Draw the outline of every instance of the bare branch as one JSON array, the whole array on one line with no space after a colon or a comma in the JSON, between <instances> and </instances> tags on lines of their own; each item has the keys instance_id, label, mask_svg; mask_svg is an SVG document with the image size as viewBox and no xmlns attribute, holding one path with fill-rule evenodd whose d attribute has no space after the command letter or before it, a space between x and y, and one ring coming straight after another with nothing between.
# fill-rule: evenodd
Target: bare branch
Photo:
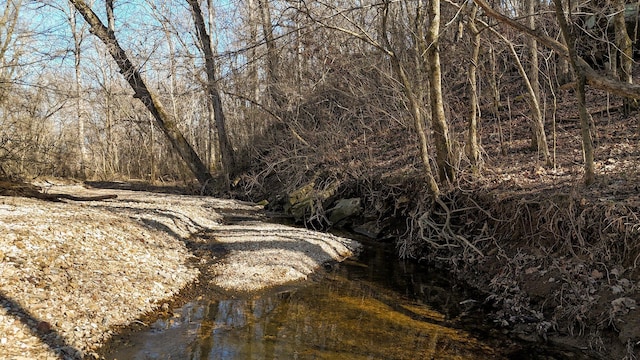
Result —
<instances>
[{"instance_id":1,"label":"bare branch","mask_svg":"<svg viewBox=\"0 0 640 360\"><path fill-rule=\"evenodd\" d=\"M614 94L640 100L640 85L626 83L608 76L604 76L598 73L582 58L578 57L578 64L583 70L586 77L587 83L595 88L607 91ZM544 34L539 30L532 29L502 14L495 10L484 0L474 0L485 12L489 16L526 34L534 37L540 42L558 53L561 57L569 58L569 51L565 45L558 41Z\"/></svg>"}]
</instances>

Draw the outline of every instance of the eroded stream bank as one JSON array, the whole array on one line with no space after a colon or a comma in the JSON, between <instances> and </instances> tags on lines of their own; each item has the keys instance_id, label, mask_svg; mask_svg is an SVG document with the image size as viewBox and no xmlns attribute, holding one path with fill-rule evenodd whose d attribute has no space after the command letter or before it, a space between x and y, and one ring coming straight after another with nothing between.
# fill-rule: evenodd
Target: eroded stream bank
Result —
<instances>
[{"instance_id":1,"label":"eroded stream bank","mask_svg":"<svg viewBox=\"0 0 640 360\"><path fill-rule=\"evenodd\" d=\"M531 344L553 344L559 348L579 349L598 359L634 359L640 356L640 203L637 190L594 186L587 188L558 177L549 178L550 183L540 187L530 178L507 181L498 178L472 179L433 201L420 178L406 178L378 180L326 177L317 179L295 190L268 198L274 211L287 211L313 226L342 226L378 239L388 239L397 245L396 255L420 260L447 269L451 276L482 292L489 310L488 315L501 330ZM350 213L349 217L333 222L337 208L341 214ZM350 212L344 211L346 202L359 204Z\"/></svg>"},{"instance_id":2,"label":"eroded stream bank","mask_svg":"<svg viewBox=\"0 0 640 360\"><path fill-rule=\"evenodd\" d=\"M137 326L134 332L126 331L108 344L102 354L107 359L163 359L178 358L201 359L476 359L588 359L584 354L558 349L531 346L510 340L511 334L501 334L484 312L482 295L452 280L447 272L415 263L398 261L394 247L388 244L365 244L364 249L357 258L327 266L310 282L278 288L252 295L217 291L192 294L193 299L157 318L151 319L149 328Z\"/></svg>"}]
</instances>

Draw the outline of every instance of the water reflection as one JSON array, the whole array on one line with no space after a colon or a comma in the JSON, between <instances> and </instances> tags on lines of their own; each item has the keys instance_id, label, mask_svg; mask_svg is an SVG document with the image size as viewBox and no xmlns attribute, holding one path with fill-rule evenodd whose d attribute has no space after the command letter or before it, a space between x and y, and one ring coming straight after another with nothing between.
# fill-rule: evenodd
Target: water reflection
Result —
<instances>
[{"instance_id":1,"label":"water reflection","mask_svg":"<svg viewBox=\"0 0 640 360\"><path fill-rule=\"evenodd\" d=\"M423 302L428 294L433 292L440 301L452 301L452 291L446 291L435 282L422 282L423 272L405 268L395 260L390 262L385 251L372 249L370 253L365 253L360 262L351 262L332 269L325 279L304 287L284 292L266 294L253 298L193 302L176 311L174 317L157 321L149 331L133 336L127 346L123 346L105 357L115 359L364 359L464 359L497 358L493 350L462 331L444 327L444 315Z\"/></svg>"}]
</instances>

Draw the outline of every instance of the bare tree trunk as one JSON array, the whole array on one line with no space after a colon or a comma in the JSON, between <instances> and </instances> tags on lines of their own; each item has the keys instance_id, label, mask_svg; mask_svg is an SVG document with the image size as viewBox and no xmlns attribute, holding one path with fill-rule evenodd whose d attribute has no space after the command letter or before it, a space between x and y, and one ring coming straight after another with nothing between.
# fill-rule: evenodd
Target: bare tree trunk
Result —
<instances>
[{"instance_id":1,"label":"bare tree trunk","mask_svg":"<svg viewBox=\"0 0 640 360\"><path fill-rule=\"evenodd\" d=\"M387 34L388 8L389 3L385 2L384 10L382 18L381 31L382 39L385 47L379 46L380 49L385 50L390 57L391 64L402 85L402 88L409 102L409 106L412 116L416 133L418 135L420 155L427 181L427 185L435 198L440 197L440 191L439 186L432 172L431 167L428 148L428 142L424 126L424 116L422 112L422 105L415 92L414 87L408 77L398 57L396 52L393 51ZM418 25L420 22L420 11L417 15ZM416 30L422 29L419 24ZM424 39L419 34L417 38ZM416 44L421 43L417 40Z\"/></svg>"},{"instance_id":2,"label":"bare tree trunk","mask_svg":"<svg viewBox=\"0 0 640 360\"><path fill-rule=\"evenodd\" d=\"M473 173L478 173L479 169L480 154L478 136L478 115L477 70L480 48L480 34L476 25L477 5L473 4L469 17L468 26L470 32L472 48L472 53L469 65L468 74L470 103L467 145L468 147L468 154Z\"/></svg>"},{"instance_id":3,"label":"bare tree trunk","mask_svg":"<svg viewBox=\"0 0 640 360\"><path fill-rule=\"evenodd\" d=\"M267 74L267 92L274 103L278 108L283 108L286 103L286 99L280 90L279 85L280 79L278 65L279 67L279 60L273 32L273 26L271 22L271 16L269 4L268 0L257 0L260 11L262 22L262 27L265 44L267 48L267 66L266 70Z\"/></svg>"},{"instance_id":4,"label":"bare tree trunk","mask_svg":"<svg viewBox=\"0 0 640 360\"><path fill-rule=\"evenodd\" d=\"M424 126L424 118L422 112L421 106L412 89L411 83L400 63L398 59L394 57L391 58L392 64L403 86L403 90L409 101L410 110L413 118L415 130L418 136L420 154L426 177L428 186L434 197L439 197L440 193L439 185L435 179L431 170L428 147L428 142Z\"/></svg>"},{"instance_id":5,"label":"bare tree trunk","mask_svg":"<svg viewBox=\"0 0 640 360\"><path fill-rule=\"evenodd\" d=\"M633 45L627 31L625 17L625 0L613 0L615 12L614 20L616 47L613 57L618 59L618 75L621 81L631 84L633 83L632 73L633 55ZM628 115L634 102L631 98L624 97L624 111L625 115Z\"/></svg>"},{"instance_id":6,"label":"bare tree trunk","mask_svg":"<svg viewBox=\"0 0 640 360\"><path fill-rule=\"evenodd\" d=\"M248 26L250 27L249 32L250 40L246 47L250 48L249 53L248 65L250 82L249 87L253 96L251 97L253 101L258 102L260 101L259 96L260 92L259 87L259 79L258 72L256 51L255 47L258 42L258 23L255 17L255 11L257 10L254 1L256 0L248 0L247 6L248 8ZM256 106L252 103L252 107Z\"/></svg>"},{"instance_id":7,"label":"bare tree trunk","mask_svg":"<svg viewBox=\"0 0 640 360\"><path fill-rule=\"evenodd\" d=\"M110 77L105 75L104 77L105 81L105 110L107 138L107 155L105 159L107 162L106 170L111 174L120 172L118 152L113 134L113 116L112 101L113 94L111 85L112 81ZM113 0L105 0L105 6L107 17L107 27L112 33L115 32L115 20L113 4Z\"/></svg>"},{"instance_id":8,"label":"bare tree trunk","mask_svg":"<svg viewBox=\"0 0 640 360\"><path fill-rule=\"evenodd\" d=\"M532 134L531 149L542 152L544 160L547 166L551 165L551 160L549 154L544 128L544 124L540 107L539 63L538 59L537 42L535 38L531 37L527 37L529 56L529 69L528 73L531 89L530 98L531 115L533 120L532 125ZM526 0L525 3L528 26L532 29L536 30L535 17L535 10L536 0Z\"/></svg>"},{"instance_id":9,"label":"bare tree trunk","mask_svg":"<svg viewBox=\"0 0 640 360\"><path fill-rule=\"evenodd\" d=\"M498 126L498 131L500 146L501 154L506 156L506 149L504 143L504 139L501 120L500 111L501 102L500 99L500 92L498 87L497 70L495 51L492 43L489 48L489 57L491 72L491 76L489 77L489 81L491 89L492 97L492 104L493 110L497 120Z\"/></svg>"},{"instance_id":10,"label":"bare tree trunk","mask_svg":"<svg viewBox=\"0 0 640 360\"><path fill-rule=\"evenodd\" d=\"M456 175L454 165L453 156L447 121L445 116L443 98L442 93L439 42L438 38L440 29L440 0L430 0L427 7L427 11L430 21L426 36L428 47L426 59L429 69L428 73L430 86L429 86L431 102L432 124L436 149L436 160L438 167L440 180L444 183L450 183L454 181Z\"/></svg>"},{"instance_id":11,"label":"bare tree trunk","mask_svg":"<svg viewBox=\"0 0 640 360\"><path fill-rule=\"evenodd\" d=\"M556 16L562 33L568 48L570 62L577 79L576 93L580 118L585 174L584 180L586 185L592 184L595 180L594 152L593 141L591 131L591 125L592 121L586 107L585 89L586 79L585 73L583 69L579 64L575 46L575 36L569 27L566 19L561 0L554 0L556 11Z\"/></svg>"},{"instance_id":12,"label":"bare tree trunk","mask_svg":"<svg viewBox=\"0 0 640 360\"><path fill-rule=\"evenodd\" d=\"M560 78L556 81L558 81L559 85L563 85L572 81L572 72L569 61L567 57L555 55L559 57L558 62L556 69L556 75ZM569 5L570 7L570 2L562 6L565 6L565 12L570 13ZM566 43L563 37L560 40L562 44L566 47ZM558 75L558 67L560 72Z\"/></svg>"},{"instance_id":13,"label":"bare tree trunk","mask_svg":"<svg viewBox=\"0 0 640 360\"><path fill-rule=\"evenodd\" d=\"M296 76L295 78L298 85L297 91L300 93L302 92L303 76L303 65L305 65L304 59L302 55L302 27L300 21L296 21L296 67L295 72ZM297 10L300 12L301 6L299 2Z\"/></svg>"},{"instance_id":14,"label":"bare tree trunk","mask_svg":"<svg viewBox=\"0 0 640 360\"><path fill-rule=\"evenodd\" d=\"M536 39L532 37L528 37L529 54L530 68L530 79L532 88L535 95L537 99L540 99L539 72L539 63L538 58L537 43ZM536 0L526 0L525 3L527 16L527 20L528 24L531 29L536 29L535 15L536 13Z\"/></svg>"},{"instance_id":15,"label":"bare tree trunk","mask_svg":"<svg viewBox=\"0 0 640 360\"><path fill-rule=\"evenodd\" d=\"M207 125L206 148L206 162L211 169L217 167L218 161L222 161L220 155L220 147L215 134L214 130L216 127L216 113L213 101L208 101L207 106ZM214 8L212 0L207 0L208 16L208 20L209 32L213 35L214 34L215 24L214 18L215 18ZM210 36L209 40L212 51L217 48L217 43L213 36ZM224 123L226 134L226 119ZM216 72L215 76L217 79L218 75Z\"/></svg>"},{"instance_id":16,"label":"bare tree trunk","mask_svg":"<svg viewBox=\"0 0 640 360\"><path fill-rule=\"evenodd\" d=\"M98 17L88 5L82 0L69 0L84 18L90 26L90 31L102 41L118 66L135 93L134 97L140 99L154 117L158 125L172 145L180 155L194 175L203 187L210 186L213 179L207 168L179 130L175 122L169 115L155 93L150 92L137 69L131 62L125 52L119 44L113 31L104 26Z\"/></svg>"},{"instance_id":17,"label":"bare tree trunk","mask_svg":"<svg viewBox=\"0 0 640 360\"><path fill-rule=\"evenodd\" d=\"M105 4L107 16L107 27L111 32L115 32L115 20L114 11L113 0L105 0Z\"/></svg>"},{"instance_id":18,"label":"bare tree trunk","mask_svg":"<svg viewBox=\"0 0 640 360\"><path fill-rule=\"evenodd\" d=\"M112 97L113 95L111 89L110 79L108 79L109 84L105 84L105 92L104 96L105 104L106 131L107 145L107 155L106 159L108 162L108 166L107 168L110 173L118 172L119 170L116 151L115 140L113 134L113 120Z\"/></svg>"},{"instance_id":19,"label":"bare tree trunk","mask_svg":"<svg viewBox=\"0 0 640 360\"><path fill-rule=\"evenodd\" d=\"M381 43L374 39L374 37L364 32L358 32L337 26L331 25L319 20L313 18L312 13L307 13L308 17L326 28L336 30L354 37L380 50L384 55L388 57L394 73L401 85L402 90L407 98L410 112L414 123L414 127L418 138L420 155L428 186L434 197L438 199L440 195L440 189L431 169L431 163L429 155L427 135L424 128L425 116L422 111L423 107L423 98L427 96L427 92L421 92L422 84L419 80L417 85L410 80L400 59L399 54L392 46L388 35L389 7L392 1L386 0L383 3L381 20L380 33ZM416 26L415 41L414 41L416 57L422 56L421 47L427 49L424 39L421 26ZM418 4L417 8L416 19L417 24L421 23L423 18L422 5ZM424 66L424 61L420 61L416 66L416 71ZM442 114L444 117L444 110Z\"/></svg>"},{"instance_id":20,"label":"bare tree trunk","mask_svg":"<svg viewBox=\"0 0 640 360\"><path fill-rule=\"evenodd\" d=\"M222 103L217 84L217 80L215 60L210 37L207 31L201 9L197 0L187 0L191 7L195 25L205 58L205 68L208 80L207 87L209 98L213 106L215 123L217 132L218 142L220 149L223 172L227 177L234 173L236 165L232 148L228 136L226 128L226 122L222 106Z\"/></svg>"},{"instance_id":21,"label":"bare tree trunk","mask_svg":"<svg viewBox=\"0 0 640 360\"><path fill-rule=\"evenodd\" d=\"M575 59L576 64L581 70L585 76L587 83L595 88L607 91L614 94L635 99L640 99L640 85L620 81L607 76L604 76L595 71L587 62L576 54ZM566 58L570 58L569 45L566 45L540 32L534 30L496 11L484 0L472 0L476 3L484 10L487 15L514 28L535 38L546 46L557 52L558 55Z\"/></svg>"},{"instance_id":22,"label":"bare tree trunk","mask_svg":"<svg viewBox=\"0 0 640 360\"><path fill-rule=\"evenodd\" d=\"M6 56L8 50L13 49L12 43L14 32L19 21L20 7L21 9L22 1L16 3L4 2L4 7L5 7L1 13L0 20L0 25L4 30L4 38L0 38L0 74L5 73L5 65L7 65ZM4 100L4 98L0 98L0 102ZM14 11L11 11L12 7Z\"/></svg>"},{"instance_id":23,"label":"bare tree trunk","mask_svg":"<svg viewBox=\"0 0 640 360\"><path fill-rule=\"evenodd\" d=\"M515 60L519 72L524 82L529 94L529 102L532 113L532 128L535 135L537 147L537 151L541 152L546 166L551 166L551 156L549 151L543 124L540 104L539 99L535 94L535 90L524 67L520 61L519 56L512 43L506 38L500 34L496 34L507 44Z\"/></svg>"},{"instance_id":24,"label":"bare tree trunk","mask_svg":"<svg viewBox=\"0 0 640 360\"><path fill-rule=\"evenodd\" d=\"M490 27L485 24L486 28L493 33L507 45L514 58L516 66L524 82L528 92L529 98L529 103L532 115L532 136L535 140L537 150L541 152L546 166L552 166L552 158L550 154L546 137L540 103L539 102L539 80L536 82L531 81L530 75L538 78L538 68L537 53L533 57L533 49L531 54L533 66L529 69L531 74L528 74L522 63L516 50L512 42L492 27ZM482 0L475 0L476 4L483 8L488 15L496 18L500 21L506 22L510 25L506 17L496 12L492 9ZM531 29L521 24L522 28L528 29L533 33L537 32L535 29ZM538 46L535 42L533 45Z\"/></svg>"},{"instance_id":25,"label":"bare tree trunk","mask_svg":"<svg viewBox=\"0 0 640 360\"><path fill-rule=\"evenodd\" d=\"M82 116L81 95L81 87L82 87L80 74L81 52L82 35L79 31L77 27L76 13L75 9L71 6L69 21L74 42L74 68L75 72L74 85L74 102L76 113L79 157L79 163L78 176L82 179L86 178L87 173L86 169L87 151L85 141L85 130L84 117Z\"/></svg>"},{"instance_id":26,"label":"bare tree trunk","mask_svg":"<svg viewBox=\"0 0 640 360\"><path fill-rule=\"evenodd\" d=\"M117 144L118 140L114 132L114 110L117 106L114 103L115 97L113 85L113 70L110 63L106 62L105 64L98 66L101 78L100 83L103 94L106 139L106 143L102 151L101 156L102 161L101 170L104 175L108 175L120 172L120 161ZM107 57L107 54L101 54L101 56ZM99 52L101 51L96 48Z\"/></svg>"},{"instance_id":27,"label":"bare tree trunk","mask_svg":"<svg viewBox=\"0 0 640 360\"><path fill-rule=\"evenodd\" d=\"M150 170L150 182L151 184L155 183L157 176L157 167L155 154L154 149L154 131L153 118L150 114L149 119L149 148Z\"/></svg>"}]
</instances>

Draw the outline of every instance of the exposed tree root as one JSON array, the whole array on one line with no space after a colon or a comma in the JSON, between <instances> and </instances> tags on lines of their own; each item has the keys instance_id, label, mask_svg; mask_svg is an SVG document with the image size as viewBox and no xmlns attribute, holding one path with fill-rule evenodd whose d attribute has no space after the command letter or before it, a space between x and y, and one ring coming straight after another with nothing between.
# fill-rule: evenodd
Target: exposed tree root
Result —
<instances>
[{"instance_id":1,"label":"exposed tree root","mask_svg":"<svg viewBox=\"0 0 640 360\"><path fill-rule=\"evenodd\" d=\"M438 196L435 201L446 213L438 215L444 215L445 219L441 224L433 220L429 213L425 213L419 217L417 223L421 240L438 249L448 248L462 245L465 249L470 249L476 252L480 257L484 257L484 254L473 244L463 236L453 230L451 223L452 212L446 204Z\"/></svg>"}]
</instances>

